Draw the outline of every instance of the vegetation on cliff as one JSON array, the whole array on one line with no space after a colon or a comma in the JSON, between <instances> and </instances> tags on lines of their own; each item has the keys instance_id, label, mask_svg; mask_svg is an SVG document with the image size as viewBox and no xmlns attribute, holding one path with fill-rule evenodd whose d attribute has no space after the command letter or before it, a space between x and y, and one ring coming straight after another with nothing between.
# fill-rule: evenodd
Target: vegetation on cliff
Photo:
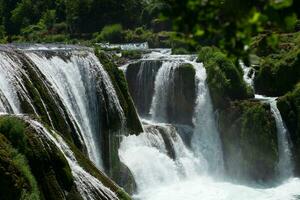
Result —
<instances>
[{"instance_id":1,"label":"vegetation on cliff","mask_svg":"<svg viewBox=\"0 0 300 200\"><path fill-rule=\"evenodd\" d=\"M282 116L282 117L285 122L290 134L291 140L293 144L293 149L292 147L295 163L296 163L296 167L295 167L297 176L298 175L300 175L300 84L298 83L295 88L292 92L289 92L285 95L279 98L277 104Z\"/></svg>"},{"instance_id":2,"label":"vegetation on cliff","mask_svg":"<svg viewBox=\"0 0 300 200\"><path fill-rule=\"evenodd\" d=\"M223 148L226 172L232 177L247 181L260 181L264 182L269 181L275 178L277 166L278 158L276 127L275 121L271 113L268 105L257 102L247 100L245 101L239 101L231 102L230 106L220 111L219 118L219 127Z\"/></svg>"},{"instance_id":3,"label":"vegetation on cliff","mask_svg":"<svg viewBox=\"0 0 300 200\"><path fill-rule=\"evenodd\" d=\"M76 199L80 200L81 196L76 188L71 170L67 161L60 149L53 143L45 140L41 140L40 136L30 124L22 118L7 115L0 117L0 175L1 177L0 182L1 186L0 195L4 199L12 200L17 199L33 200L46 199L56 200L61 199ZM66 140L73 152L80 165L89 173L101 181L104 185L112 190L122 200L129 200L130 198L126 192L119 187L104 174L98 170L86 156L81 153L72 143Z\"/></svg>"},{"instance_id":4,"label":"vegetation on cliff","mask_svg":"<svg viewBox=\"0 0 300 200\"><path fill-rule=\"evenodd\" d=\"M64 191L70 191L74 186L72 173L66 160L60 151L54 146L50 144L47 148L40 140L37 134L26 122L19 118L8 116L1 116L0 121L0 135L5 143L1 145L6 145L7 153L9 154L2 154L1 159L5 159L6 155L11 161L5 165L0 165L7 168L2 168L1 174L11 173L8 171L12 168L19 170L10 175L11 178L15 178L17 182L21 180L19 187L16 181L16 185L1 191L6 193L11 190L13 196L19 194L19 198L11 198L14 199L20 199L24 194L26 199L45 199L46 196L49 199L61 199L65 197ZM7 186L1 185L1 188ZM28 184L24 186L24 188L22 184Z\"/></svg>"},{"instance_id":5,"label":"vegetation on cliff","mask_svg":"<svg viewBox=\"0 0 300 200\"><path fill-rule=\"evenodd\" d=\"M258 64L256 75L254 82L257 93L264 94L270 96L280 96L292 90L296 84L300 81L300 48L299 44L300 40L300 36L299 32L294 32L296 33L274 34L273 35L275 41L274 46L267 45L267 41L268 39L267 35L261 35L255 38L252 47L254 49L254 53L259 56L260 61Z\"/></svg>"},{"instance_id":6,"label":"vegetation on cliff","mask_svg":"<svg viewBox=\"0 0 300 200\"><path fill-rule=\"evenodd\" d=\"M259 181L266 182L270 181L276 177L276 172L278 160L278 156L276 128L275 120L270 111L270 107L266 104L256 101L251 100L254 96L253 90L247 85L243 79L243 73L239 65L235 65L231 59L219 50L215 48L203 47L199 53L198 60L203 62L207 72L207 81L214 107L218 112L218 125L222 143L225 163L225 169L229 176L244 181Z\"/></svg>"},{"instance_id":7,"label":"vegetation on cliff","mask_svg":"<svg viewBox=\"0 0 300 200\"><path fill-rule=\"evenodd\" d=\"M244 82L243 77L242 71L239 65L235 65L234 62L218 49L210 47L203 47L199 52L198 61L202 61L207 71L207 83L209 87L212 99L215 109L224 108L229 105L230 101L234 100L238 100L250 98L254 96L252 89Z\"/></svg>"}]
</instances>

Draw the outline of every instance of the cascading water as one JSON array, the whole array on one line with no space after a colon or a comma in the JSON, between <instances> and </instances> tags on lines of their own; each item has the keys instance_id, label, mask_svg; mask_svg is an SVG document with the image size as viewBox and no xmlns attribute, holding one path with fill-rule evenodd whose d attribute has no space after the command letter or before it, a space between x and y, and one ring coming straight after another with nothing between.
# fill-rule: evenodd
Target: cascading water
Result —
<instances>
[{"instance_id":1,"label":"cascading water","mask_svg":"<svg viewBox=\"0 0 300 200\"><path fill-rule=\"evenodd\" d=\"M66 143L59 135L54 132L50 133L43 125L38 122L33 120L27 119L27 120L36 131L36 132L40 134L39 137L43 138L44 143L52 142L61 150L67 161L71 169L77 189L80 193L81 197L85 200L95 200L100 199L111 200L118 200L118 198L115 193L114 193L109 189L103 185L100 181L90 174L83 169L78 163L73 153L70 148Z\"/></svg>"},{"instance_id":2,"label":"cascading water","mask_svg":"<svg viewBox=\"0 0 300 200\"><path fill-rule=\"evenodd\" d=\"M277 131L278 148L279 158L278 167L279 179L284 180L285 180L293 176L293 165L292 154L290 145L289 140L289 133L285 125L281 116L280 112L277 107L277 103L276 98L271 97L267 97L260 95L255 95L255 98L266 102L270 104L271 111L275 119Z\"/></svg>"},{"instance_id":3,"label":"cascading water","mask_svg":"<svg viewBox=\"0 0 300 200\"><path fill-rule=\"evenodd\" d=\"M134 198L141 200L167 200L165 199L180 200L184 199L191 200L197 200L201 199L210 200L280 200L285 199L294 200L299 193L299 180L295 178L288 179L285 183L277 187L271 188L257 188L224 182L219 180L219 176L223 170L223 155L217 128L215 121L209 91L205 82L206 76L206 72L202 64L193 62L185 57L175 56L170 56L168 51L167 56L161 49L145 56L148 60L155 59L162 61L163 63L156 76L155 81L155 90L152 100L152 119L163 123L166 119L166 105L172 103L165 100L167 95L169 95L169 86L172 82L173 69L177 67L174 63L178 62L178 58L183 62L192 64L196 71L195 77L197 97L195 107L193 119L194 129L190 149L182 141L175 128L171 128L171 135L168 130L172 125L161 124L147 121L144 127L145 132L137 136L136 135L124 137L119 150L119 154L122 162L128 166L132 172L137 184L137 192ZM180 142L174 143L174 134L178 138L180 138ZM180 154L177 152L185 152ZM182 163L190 163L186 165Z\"/></svg>"},{"instance_id":4,"label":"cascading water","mask_svg":"<svg viewBox=\"0 0 300 200\"><path fill-rule=\"evenodd\" d=\"M46 119L53 128L53 121L56 121L56 128L62 127L62 131L70 130L73 138L82 149L87 151L90 158L98 167L103 169L101 144L103 143L102 126L101 121L106 121L100 117L107 117L105 111L114 115L114 118L120 122L120 126L125 127L126 121L124 113L115 90L106 71L104 69L91 49L72 46L65 46L60 47L40 45L42 46L1 46L0 57L0 112L17 114L20 113L31 113L38 116L41 111L48 117ZM65 128L63 128L61 123L66 123ZM58 109L55 112L50 109ZM43 98L40 96L43 92ZM123 132L124 128L120 128Z\"/></svg>"},{"instance_id":5,"label":"cascading water","mask_svg":"<svg viewBox=\"0 0 300 200\"><path fill-rule=\"evenodd\" d=\"M31 101L27 95L27 91L26 90L21 79L21 78L24 73L24 72L21 67L21 64L19 60L16 56L9 53L10 52L1 51L0 54L0 92L1 98L0 98L2 106L2 112L8 113L12 113L17 114L21 113L21 109L20 102L19 98L27 99L28 102L31 103Z\"/></svg>"},{"instance_id":6,"label":"cascading water","mask_svg":"<svg viewBox=\"0 0 300 200\"><path fill-rule=\"evenodd\" d=\"M279 179L284 180L293 176L293 165L291 149L289 141L289 133L286 127L282 118L279 110L277 107L277 103L276 98L272 97L267 97L260 95L256 94L254 99L257 99L261 101L264 101L270 104L271 111L275 119L277 131L278 149L279 156L278 171L279 175ZM249 74L251 71L251 67L246 67L244 63L240 62L241 68L243 69L244 75L243 77L245 81L248 85L254 89L253 85L254 73L253 74Z\"/></svg>"},{"instance_id":7,"label":"cascading water","mask_svg":"<svg viewBox=\"0 0 300 200\"><path fill-rule=\"evenodd\" d=\"M87 146L89 156L95 163L98 167L102 167L101 152L99 142L99 138L96 133L99 133L100 128L98 115L96 114L99 109L97 103L97 99L95 91L96 73L97 71L95 66L99 66L94 57L93 58L89 52L86 58L77 55L71 54L69 60L63 60L63 58L56 56L49 59L41 53L37 52L26 52L26 54L36 65L45 76L51 84L60 97L70 113L73 119L75 120L84 136L84 142Z\"/></svg>"},{"instance_id":8,"label":"cascading water","mask_svg":"<svg viewBox=\"0 0 300 200\"><path fill-rule=\"evenodd\" d=\"M284 180L285 179L292 177L293 173L293 168L292 155L288 137L289 135L288 131L286 128L282 118L280 112L277 107L277 103L275 99L270 102L271 110L275 118L277 130L278 145L279 159L278 168L280 176L280 178Z\"/></svg>"},{"instance_id":9,"label":"cascading water","mask_svg":"<svg viewBox=\"0 0 300 200\"><path fill-rule=\"evenodd\" d=\"M224 168L222 147L214 116L212 104L208 87L206 83L206 72L204 67L202 63L193 63L196 73L197 96L193 122L195 127L192 139L192 146L193 150L197 156L203 155L209 164L209 171L219 175L223 173Z\"/></svg>"},{"instance_id":10,"label":"cascading water","mask_svg":"<svg viewBox=\"0 0 300 200\"><path fill-rule=\"evenodd\" d=\"M132 171L138 186L138 190L141 196L138 195L137 198L145 199L142 196L148 193L152 193L153 189L179 183L184 180L193 178L203 171L205 171L206 166L206 161L195 157L191 151L187 149L177 132L175 128L170 125L164 124L149 124L144 126L145 132L137 136L128 136L122 141L119 153L122 162L124 162Z\"/></svg>"},{"instance_id":11,"label":"cascading water","mask_svg":"<svg viewBox=\"0 0 300 200\"><path fill-rule=\"evenodd\" d=\"M174 73L175 69L179 66L179 62L164 61L156 76L155 83L155 92L154 96L152 100L150 112L152 119L153 120L159 122L167 122L167 105L171 102L168 102L168 96L171 91L173 91L175 86L173 76L174 78Z\"/></svg>"}]
</instances>

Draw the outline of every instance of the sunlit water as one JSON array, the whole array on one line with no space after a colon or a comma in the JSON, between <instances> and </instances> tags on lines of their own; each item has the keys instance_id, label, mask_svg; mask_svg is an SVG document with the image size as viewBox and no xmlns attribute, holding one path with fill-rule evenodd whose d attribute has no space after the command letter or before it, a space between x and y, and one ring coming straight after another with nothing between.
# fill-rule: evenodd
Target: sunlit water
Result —
<instances>
[{"instance_id":1,"label":"sunlit water","mask_svg":"<svg viewBox=\"0 0 300 200\"><path fill-rule=\"evenodd\" d=\"M194 117L195 129L192 144L192 148L188 148L183 142L176 142L176 148L180 150L175 153L175 158L171 158L169 154L168 149L159 130L170 125L158 123L159 122L164 122L165 105L169 102L164 102L163 93L164 88L168 84L166 79L172 76L171 70L172 64L168 60L161 66L166 68L159 71L155 81L155 92L152 102L152 121L147 121L148 125L144 127L145 132L137 136L128 136L123 138L119 152L121 161L129 167L137 183L137 190L133 198L139 200L248 200L295 200L299 198L300 192L300 180L297 178L287 178L292 176L287 176L279 183L269 187L265 186L263 189L261 185L254 185L248 186L230 182L220 172L218 177L213 171L222 171L223 166L221 149L219 135L214 120L209 92L205 83L206 73L202 65L198 63L192 63L196 68L197 100ZM164 129L171 141L175 138L181 138L175 129ZM154 58L161 59L167 54L162 55L162 50L148 55L148 59ZM281 154L280 163L284 162L288 165L279 165L279 168L288 168L290 167L285 154ZM285 145L286 138L279 132L279 146ZM272 106L272 111L278 125L282 122ZM252 84L252 80L248 79L247 83ZM180 156L177 152L184 152ZM151 125L152 129L146 128ZM191 62L189 59L184 62ZM280 125L276 128L283 128ZM285 146L282 149L290 148ZM169 130L173 130L168 134Z\"/></svg>"}]
</instances>

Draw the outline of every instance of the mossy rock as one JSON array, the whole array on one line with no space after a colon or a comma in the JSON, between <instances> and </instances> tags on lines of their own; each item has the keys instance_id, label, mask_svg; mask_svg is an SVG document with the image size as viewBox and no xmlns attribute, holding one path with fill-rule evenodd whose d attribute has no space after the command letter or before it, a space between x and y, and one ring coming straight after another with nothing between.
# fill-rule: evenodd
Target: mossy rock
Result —
<instances>
[{"instance_id":1,"label":"mossy rock","mask_svg":"<svg viewBox=\"0 0 300 200\"><path fill-rule=\"evenodd\" d=\"M269 105L266 105L259 102L251 101L235 101L237 102L232 102L230 106L220 112L219 119L219 129L223 148L225 163L225 167L227 174L231 177L247 182L251 181L254 182L271 182L276 176L276 171L278 160L276 125L275 121L270 111Z\"/></svg>"},{"instance_id":2,"label":"mossy rock","mask_svg":"<svg viewBox=\"0 0 300 200\"><path fill-rule=\"evenodd\" d=\"M191 52L184 48L172 48L172 54L175 55L184 55L191 54Z\"/></svg>"},{"instance_id":3,"label":"mossy rock","mask_svg":"<svg viewBox=\"0 0 300 200\"><path fill-rule=\"evenodd\" d=\"M26 158L15 149L3 134L0 133L0 199L14 200L17 199L29 199L36 200L40 199L40 192L35 179L32 174Z\"/></svg>"},{"instance_id":4,"label":"mossy rock","mask_svg":"<svg viewBox=\"0 0 300 200\"><path fill-rule=\"evenodd\" d=\"M155 79L158 71L162 65L162 60L142 60L129 64L127 67L126 74L126 78L128 85L129 91L131 95L137 110L140 116L145 117L149 117L152 100L155 90ZM143 73L140 72L143 71ZM142 87L142 92L141 90Z\"/></svg>"},{"instance_id":5,"label":"mossy rock","mask_svg":"<svg viewBox=\"0 0 300 200\"><path fill-rule=\"evenodd\" d=\"M118 151L121 141L120 136L128 134L138 134L143 132L142 126L140 122L131 97L128 88L126 80L123 72L117 68L117 66L110 61L109 56L102 51L96 49L95 53L99 59L104 68L107 72L110 78L115 89L122 108L124 112L126 120L126 126L121 128L121 120L123 120L118 117L118 113L109 112L109 108L104 105L108 105L108 92L106 95L105 91L102 91L103 101L107 103L102 103L102 109L103 113L102 122L102 136L103 141L102 155L105 169L108 175L115 181L122 186L125 187L130 186L127 188L125 188L129 193L133 193L132 186L134 183L133 177L130 175L131 173L128 168L124 168L124 167L119 158ZM123 180L124 176L128 178L127 182Z\"/></svg>"},{"instance_id":6,"label":"mossy rock","mask_svg":"<svg viewBox=\"0 0 300 200\"><path fill-rule=\"evenodd\" d=\"M170 90L171 94L166 94L168 95L167 114L169 123L190 125L193 126L193 119L194 109L196 102L196 85L195 76L196 72L192 64L187 63L183 63L178 67L174 69L174 75L173 80L174 84Z\"/></svg>"},{"instance_id":7,"label":"mossy rock","mask_svg":"<svg viewBox=\"0 0 300 200\"><path fill-rule=\"evenodd\" d=\"M71 119L69 118L64 106L57 94L56 94L48 83L44 81L45 77L37 70L35 68L34 64L28 58L21 54L19 54L20 61L22 62L23 68L28 76L23 75L22 79L28 95L31 100L32 106L27 99L20 98L21 102L21 108L23 113L29 114L33 115L38 114L40 119L49 126L53 126L60 133L64 134L64 138L65 137L73 141L80 150L85 151L84 146L81 142L82 141L77 134L78 128L73 124ZM60 56L64 57L64 55L60 52ZM48 52L49 56L54 56ZM35 110L33 110L32 105L33 105Z\"/></svg>"},{"instance_id":8,"label":"mossy rock","mask_svg":"<svg viewBox=\"0 0 300 200\"><path fill-rule=\"evenodd\" d=\"M131 97L128 88L127 82L125 77L123 73L120 69L118 69L116 65L111 62L108 55L103 52L96 49L95 52L101 63L102 64L109 75L116 91L120 102L126 116L127 122L127 127L130 133L137 134L141 132L142 132L142 126L140 122L136 111Z\"/></svg>"},{"instance_id":9,"label":"mossy rock","mask_svg":"<svg viewBox=\"0 0 300 200\"><path fill-rule=\"evenodd\" d=\"M58 199L65 198L65 191L69 191L74 183L72 174L68 164L66 160L62 154L59 149L52 144L45 145L40 139L35 131L24 121L22 119L11 116L1 116L0 121L0 131L4 136L8 138L14 148L28 160L28 165L32 174L38 185L41 198L52 199Z\"/></svg>"},{"instance_id":10,"label":"mossy rock","mask_svg":"<svg viewBox=\"0 0 300 200\"><path fill-rule=\"evenodd\" d=\"M254 91L243 81L242 71L239 66L235 65L224 53L215 48L208 47L204 47L200 50L198 58L198 62L203 62L207 72L207 82L210 92L212 99L213 104L215 109L220 109L225 108L230 105L230 101L247 99L253 97L254 97Z\"/></svg>"},{"instance_id":11,"label":"mossy rock","mask_svg":"<svg viewBox=\"0 0 300 200\"><path fill-rule=\"evenodd\" d=\"M142 51L136 50L123 50L122 52L121 50L122 57L129 59L135 60L138 59L142 58Z\"/></svg>"},{"instance_id":12,"label":"mossy rock","mask_svg":"<svg viewBox=\"0 0 300 200\"><path fill-rule=\"evenodd\" d=\"M295 172L297 176L300 176L300 84L297 84L296 88L294 90L279 98L278 101L277 105L279 110L286 125L289 131L292 143L292 148L294 159L296 165L295 168Z\"/></svg>"},{"instance_id":13,"label":"mossy rock","mask_svg":"<svg viewBox=\"0 0 300 200\"><path fill-rule=\"evenodd\" d=\"M259 66L257 70L256 75L254 82L256 92L262 94L269 96L279 96L283 95L289 91L293 90L294 86L300 81L300 45L299 47L300 39L300 35L299 31L294 33L288 33L278 34L272 35L279 41L276 43L276 47L270 47L267 42L269 35L262 35L257 37L253 43L252 47L257 55L260 56L260 61Z\"/></svg>"},{"instance_id":14,"label":"mossy rock","mask_svg":"<svg viewBox=\"0 0 300 200\"><path fill-rule=\"evenodd\" d=\"M43 199L56 200L61 199L78 200L82 200L81 196L76 188L70 167L62 152L58 149L54 143L42 139L33 127L22 118L11 116L0 116L0 175L1 177L0 184L7 184L7 186L15 186L10 188L0 187L0 197L10 191L14 191L10 199L22 199L18 196L26 197L28 196L30 200ZM80 165L89 173L95 177L111 190L116 193L120 200L131 200L130 196L103 173L97 169L94 165L71 141L64 139L70 147ZM20 169L20 165L14 165L14 159L16 154L19 160L20 155L22 160L17 162L22 164ZM8 177L2 180L2 176ZM49 127L49 132L53 131Z\"/></svg>"}]
</instances>

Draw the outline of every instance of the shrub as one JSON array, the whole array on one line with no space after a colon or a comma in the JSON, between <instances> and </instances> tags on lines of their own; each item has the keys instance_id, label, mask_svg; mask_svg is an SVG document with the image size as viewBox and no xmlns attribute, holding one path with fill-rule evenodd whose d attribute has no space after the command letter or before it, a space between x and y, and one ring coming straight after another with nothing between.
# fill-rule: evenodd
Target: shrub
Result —
<instances>
[{"instance_id":1,"label":"shrub","mask_svg":"<svg viewBox=\"0 0 300 200\"><path fill-rule=\"evenodd\" d=\"M116 42L114 43L121 42L123 39L123 29L121 25L119 24L112 24L114 25L109 25L104 27L100 33L96 35L96 41L99 42L105 41L106 42Z\"/></svg>"},{"instance_id":2,"label":"shrub","mask_svg":"<svg viewBox=\"0 0 300 200\"><path fill-rule=\"evenodd\" d=\"M25 152L26 148L26 139L24 134L25 128L25 123L20 120L16 118L12 117L2 117L0 120L0 133L4 134L5 138L6 137L12 142L13 146L17 146L18 148L21 152Z\"/></svg>"},{"instance_id":3,"label":"shrub","mask_svg":"<svg viewBox=\"0 0 300 200\"><path fill-rule=\"evenodd\" d=\"M122 57L130 59L140 59L142 56L142 52L137 50L125 50L120 53L122 53Z\"/></svg>"},{"instance_id":4,"label":"shrub","mask_svg":"<svg viewBox=\"0 0 300 200\"><path fill-rule=\"evenodd\" d=\"M7 199L13 199L36 200L40 200L40 194L36 179L33 175L27 160L25 156L17 151L10 143L2 133L0 133L0 173L2 180L0 180L1 189L4 189L0 193L0 197L6 196ZM3 192L9 192L9 195L2 193ZM14 187L10 186L14 185ZM1 130L4 131L5 129Z\"/></svg>"}]
</instances>

